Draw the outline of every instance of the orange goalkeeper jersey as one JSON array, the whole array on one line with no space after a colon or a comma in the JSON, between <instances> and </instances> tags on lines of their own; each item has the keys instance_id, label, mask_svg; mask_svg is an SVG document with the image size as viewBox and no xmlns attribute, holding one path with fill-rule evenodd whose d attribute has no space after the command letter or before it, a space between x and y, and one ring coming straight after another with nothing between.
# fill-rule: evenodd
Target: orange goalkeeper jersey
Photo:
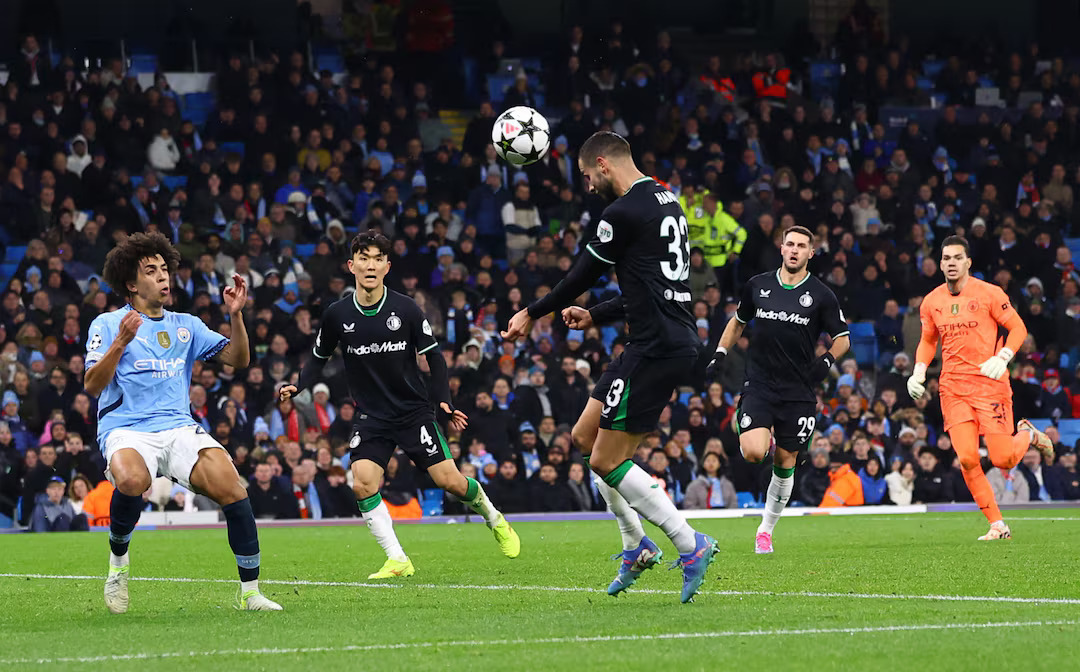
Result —
<instances>
[{"instance_id":1,"label":"orange goalkeeper jersey","mask_svg":"<svg viewBox=\"0 0 1080 672\"><path fill-rule=\"evenodd\" d=\"M1007 375L1000 380L992 380L980 374L980 365L997 353L1004 344L1006 333L1002 325L1017 315L1007 296L1000 287L970 276L961 292L955 296L950 293L947 284L942 284L930 292L922 302L920 310L923 340L932 342L941 341L943 362L940 380L942 388L957 393L984 391L991 394L1011 394L1011 389Z\"/></svg>"}]
</instances>

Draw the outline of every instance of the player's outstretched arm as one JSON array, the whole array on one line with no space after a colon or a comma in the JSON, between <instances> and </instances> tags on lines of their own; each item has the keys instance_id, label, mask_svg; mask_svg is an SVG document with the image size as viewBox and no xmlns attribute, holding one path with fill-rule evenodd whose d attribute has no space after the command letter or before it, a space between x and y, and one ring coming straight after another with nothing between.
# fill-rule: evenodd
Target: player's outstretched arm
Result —
<instances>
[{"instance_id":1,"label":"player's outstretched arm","mask_svg":"<svg viewBox=\"0 0 1080 672\"><path fill-rule=\"evenodd\" d=\"M279 392L279 397L283 400L288 399L297 395L304 390L309 388L315 384L322 376L322 372L328 360L317 356L311 356L302 369L296 385L289 384L282 387Z\"/></svg>"},{"instance_id":2,"label":"player's outstretched arm","mask_svg":"<svg viewBox=\"0 0 1080 672\"><path fill-rule=\"evenodd\" d=\"M521 311L512 318L506 330L500 333L504 339L514 341L526 336L531 328L532 321L540 317L561 309L571 304L574 299L590 289L599 277L612 265L589 254L582 254L566 276L545 296L529 305L525 310Z\"/></svg>"},{"instance_id":3,"label":"player's outstretched arm","mask_svg":"<svg viewBox=\"0 0 1080 672\"><path fill-rule=\"evenodd\" d=\"M143 321L137 311L131 310L122 318L115 339L100 359L86 370L84 381L84 386L87 392L93 396L98 397L115 375L117 366L127 346L134 338Z\"/></svg>"}]
</instances>

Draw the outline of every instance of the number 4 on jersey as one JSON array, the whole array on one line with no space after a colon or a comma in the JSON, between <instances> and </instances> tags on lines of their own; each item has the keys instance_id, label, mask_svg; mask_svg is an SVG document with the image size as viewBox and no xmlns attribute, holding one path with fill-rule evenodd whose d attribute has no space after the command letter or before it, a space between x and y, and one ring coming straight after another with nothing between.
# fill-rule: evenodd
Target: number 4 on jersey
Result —
<instances>
[{"instance_id":1,"label":"number 4 on jersey","mask_svg":"<svg viewBox=\"0 0 1080 672\"><path fill-rule=\"evenodd\" d=\"M422 445L435 446L432 438L426 427L427 426L422 425L420 429L420 441Z\"/></svg>"},{"instance_id":2,"label":"number 4 on jersey","mask_svg":"<svg viewBox=\"0 0 1080 672\"><path fill-rule=\"evenodd\" d=\"M660 223L660 237L665 238L671 236L672 240L668 246L668 251L675 256L675 261L664 261L660 263L661 269L665 277L672 281L684 281L688 280L690 264L690 259L688 233L688 224L686 218L681 215L677 221L673 216L667 216Z\"/></svg>"}]
</instances>

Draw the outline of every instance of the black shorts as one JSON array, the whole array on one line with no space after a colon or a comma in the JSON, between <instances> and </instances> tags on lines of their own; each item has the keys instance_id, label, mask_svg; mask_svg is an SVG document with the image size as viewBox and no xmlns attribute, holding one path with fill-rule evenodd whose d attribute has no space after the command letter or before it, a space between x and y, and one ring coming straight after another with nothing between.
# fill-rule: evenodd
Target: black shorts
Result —
<instances>
[{"instance_id":1,"label":"black shorts","mask_svg":"<svg viewBox=\"0 0 1080 672\"><path fill-rule=\"evenodd\" d=\"M349 443L351 463L361 460L370 460L384 469L397 447L401 448L416 466L425 470L438 463L452 459L446 440L433 414L399 425L362 417L353 427L353 433Z\"/></svg>"},{"instance_id":2,"label":"black shorts","mask_svg":"<svg viewBox=\"0 0 1080 672\"><path fill-rule=\"evenodd\" d=\"M790 452L797 452L805 448L813 436L817 420L817 403L802 401L776 401L758 392L749 391L742 395L736 412L735 430L740 433L759 428L767 428L773 431L777 446Z\"/></svg>"},{"instance_id":3,"label":"black shorts","mask_svg":"<svg viewBox=\"0 0 1080 672\"><path fill-rule=\"evenodd\" d=\"M697 355L662 359L645 357L630 350L626 350L610 363L596 384L591 396L604 404L599 427L604 429L628 432L634 434L655 431L662 410L670 401L673 392L679 385L693 385Z\"/></svg>"}]
</instances>

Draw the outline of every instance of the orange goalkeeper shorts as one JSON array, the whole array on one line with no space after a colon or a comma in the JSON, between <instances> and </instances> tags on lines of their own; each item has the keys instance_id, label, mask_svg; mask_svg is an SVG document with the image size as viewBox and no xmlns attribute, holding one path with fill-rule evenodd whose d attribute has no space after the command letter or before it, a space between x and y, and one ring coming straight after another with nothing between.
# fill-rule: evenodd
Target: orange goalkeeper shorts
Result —
<instances>
[{"instance_id":1,"label":"orange goalkeeper shorts","mask_svg":"<svg viewBox=\"0 0 1080 672\"><path fill-rule=\"evenodd\" d=\"M948 393L945 389L940 389L940 399L944 422L944 428L947 433L952 426L969 421L975 422L979 435L1006 434L1011 436L1014 432L1012 402L1011 395L989 394L969 394L961 396Z\"/></svg>"}]
</instances>

